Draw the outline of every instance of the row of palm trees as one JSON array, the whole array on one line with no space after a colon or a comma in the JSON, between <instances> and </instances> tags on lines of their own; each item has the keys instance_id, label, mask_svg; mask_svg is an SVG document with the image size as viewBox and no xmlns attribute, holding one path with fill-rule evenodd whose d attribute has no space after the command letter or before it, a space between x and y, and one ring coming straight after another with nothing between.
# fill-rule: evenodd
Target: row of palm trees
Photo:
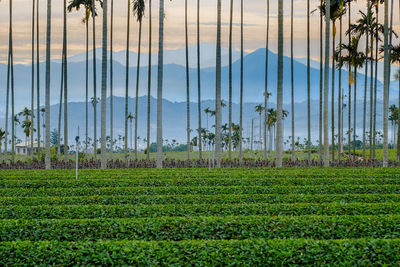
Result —
<instances>
[{"instance_id":1,"label":"row of palm trees","mask_svg":"<svg viewBox=\"0 0 400 267\"><path fill-rule=\"evenodd\" d=\"M335 160L335 138L337 130L338 142L338 156L341 161L343 134L343 109L342 70L345 65L349 73L348 104L348 156L356 154L356 134L357 74L359 69L365 67L363 118L363 157L366 161L367 127L367 76L370 69L370 133L369 143L371 160L375 158L377 89L379 53L383 53L384 65L384 107L383 111L384 167L388 164L388 106L391 63L400 63L400 46L393 46L393 1L375 0L367 0L367 12L360 11L360 18L353 24L351 18L351 7L353 0L320 0L318 8L320 15L320 78L319 155L325 166L329 166L330 160ZM106 113L107 88L110 87L111 105L110 136L113 140L113 36L114 0L72 0L68 3L63 0L63 39L59 118L61 123L62 103L64 110L64 147L68 148L68 125L67 12L83 9L85 13L83 21L86 29L86 111L85 150L88 151L88 116L89 94L88 78L89 38L89 21L92 17L93 88L94 130L93 134L94 151L97 151L97 103L101 102L101 136L100 140L102 169L106 167ZM126 158L128 158L128 124L129 118L128 109L130 26L131 11L136 18L139 26L136 92L136 107L133 117L135 121L135 155L137 159L139 73L142 33L142 23L146 7L149 11L149 55L151 55L152 31L151 0L146 5L144 0L132 0L127 0L127 23L125 99L125 139L124 147ZM276 166L282 166L283 141L283 44L283 0L278 0L278 48L276 130ZM216 70L215 121L215 154L218 168L220 165L222 148L221 89L221 0L217 0ZM159 5L157 95L157 167L162 168L162 112L163 78L164 13L164 1L160 0ZM34 111L35 75L35 33L36 35L36 52L37 115L30 114L32 133L36 116L38 141L40 136L39 39L39 0L33 0L32 9L32 57L31 110ZM46 168L50 168L50 91L51 11L51 0L47 0L45 103L45 128ZM11 118L15 117L14 102L14 87L12 17L12 0L9 0L9 48L8 55L6 117L9 117L9 102L11 93ZM229 113L227 146L229 158L232 158L232 133L234 124L232 120L232 72L233 0L230 0L229 38L229 92L228 107ZM310 17L311 13L310 0L307 0L307 116L308 130L307 139L308 161L311 162L311 142L310 33ZM103 9L101 93L98 99L96 79L96 35L95 20L98 15L97 11L99 6ZM188 35L188 2L185 0L185 31L187 114L187 156L190 160L190 147L192 143L190 131L190 95ZM295 160L294 83L293 23L294 11L293 0L291 0L291 108L291 159ZM199 120L198 131L200 158L202 158L201 121L200 32L200 0L197 0L197 42L198 106ZM240 0L241 8L241 52L239 146L239 159L242 160L243 98L243 75L244 71L243 58L243 0ZM266 0L267 7L265 83L263 116L267 119L268 101L270 96L268 80L270 19L270 2ZM149 56L148 73L147 138L147 151L150 146L150 115L151 60ZM337 129L335 124L335 80L335 68L339 70L338 106L337 111ZM349 19L347 32L349 42L343 42L343 17L347 14ZM266 129L269 122L264 118L264 155L267 160L267 140ZM385 21L383 25L379 23L379 6L384 4ZM331 141L329 137L329 93L331 93ZM111 24L108 30L108 1L111 5ZM5 151L7 151L8 123L6 119L5 132ZM365 52L359 49L361 38L366 38ZM110 65L108 69L108 35L110 31ZM339 19L339 44L336 46L337 24ZM11 136L15 136L15 122L11 123ZM14 138L11 139L12 161L14 158ZM330 62L332 71L332 85L329 84L330 74ZM323 31L325 27L325 42L323 42ZM61 124L59 124L59 137L61 132ZM108 71L111 79L107 82ZM383 36L383 45L379 51ZM30 145L33 146L33 134ZM398 155L400 159L400 145Z\"/></svg>"}]
</instances>

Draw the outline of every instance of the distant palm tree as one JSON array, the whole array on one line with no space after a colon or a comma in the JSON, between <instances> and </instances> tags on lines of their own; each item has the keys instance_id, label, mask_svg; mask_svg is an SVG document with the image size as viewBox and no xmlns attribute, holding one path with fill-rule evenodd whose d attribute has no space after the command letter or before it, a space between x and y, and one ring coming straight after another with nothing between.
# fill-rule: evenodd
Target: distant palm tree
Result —
<instances>
[{"instance_id":1,"label":"distant palm tree","mask_svg":"<svg viewBox=\"0 0 400 267\"><path fill-rule=\"evenodd\" d=\"M130 34L130 30L131 4L131 0L127 0L127 21L126 42L126 56L125 61L126 59L125 66L125 113L124 130L124 134L125 138L124 147L125 159L127 162L128 158L128 109L129 87L129 56Z\"/></svg>"},{"instance_id":2,"label":"distant palm tree","mask_svg":"<svg viewBox=\"0 0 400 267\"><path fill-rule=\"evenodd\" d=\"M132 126L132 122L134 118L134 117L130 111L127 117L128 122L129 120L130 126L130 147L132 151L132 144L133 146L132 137L132 133L133 131ZM126 143L126 140L125 141Z\"/></svg>"},{"instance_id":3,"label":"distant palm tree","mask_svg":"<svg viewBox=\"0 0 400 267\"><path fill-rule=\"evenodd\" d=\"M147 140L146 148L147 146L146 151L148 151L147 155L147 159L149 162L150 158L150 152L149 154L150 146L150 129L151 103L151 70L152 66L151 62L152 46L152 14L151 12L152 8L151 4L151 0L148 1L149 19L149 32L148 57L148 77L147 108L147 135L146 142Z\"/></svg>"},{"instance_id":4,"label":"distant palm tree","mask_svg":"<svg viewBox=\"0 0 400 267\"><path fill-rule=\"evenodd\" d=\"M264 110L265 107L261 104L259 104L255 106L255 112L259 114L259 121L260 125L259 132L259 140L261 143L262 137L261 139L262 133L262 114Z\"/></svg>"},{"instance_id":5,"label":"distant palm tree","mask_svg":"<svg viewBox=\"0 0 400 267\"><path fill-rule=\"evenodd\" d=\"M133 8L134 14L137 18L137 20L139 23L138 49L137 69L136 90L136 94L135 101L136 99L135 108L135 158L137 161L138 157L138 143L137 145L138 139L138 107L139 103L138 101L139 97L140 65L141 47L142 25L142 20L144 15L145 9L145 5L144 0L135 0L133 4Z\"/></svg>"},{"instance_id":6,"label":"distant palm tree","mask_svg":"<svg viewBox=\"0 0 400 267\"><path fill-rule=\"evenodd\" d=\"M185 48L186 54L185 52L186 58L186 99L187 131L187 160L190 160L190 155L191 147L190 149L191 144L190 131L190 90L189 65L189 51L188 30L188 11L187 0L185 0Z\"/></svg>"},{"instance_id":7,"label":"distant palm tree","mask_svg":"<svg viewBox=\"0 0 400 267\"><path fill-rule=\"evenodd\" d=\"M46 48L46 79L45 85L46 83L45 100L45 143L46 150L45 161L45 165L46 169L51 169L50 148L50 92L50 75L51 45L51 0L47 0L47 13Z\"/></svg>"},{"instance_id":8,"label":"distant palm tree","mask_svg":"<svg viewBox=\"0 0 400 267\"><path fill-rule=\"evenodd\" d=\"M390 51L390 59L393 64L397 64L396 63L400 66L400 44L397 45L392 47ZM399 126L397 136L398 134L397 141L397 160L400 161L400 138L400 118L397 123ZM399 72L395 74L395 79L399 81L399 108L400 106L400 69ZM399 114L399 119L400 117L400 112Z\"/></svg>"},{"instance_id":9,"label":"distant palm tree","mask_svg":"<svg viewBox=\"0 0 400 267\"><path fill-rule=\"evenodd\" d=\"M107 10L108 6L107 0L103 0L103 23L102 27L103 31L102 42L102 71L101 94L101 168L104 169L107 167L106 160L106 130L107 108L107 51L107 44L108 30L107 26L108 16Z\"/></svg>"},{"instance_id":10,"label":"distant palm tree","mask_svg":"<svg viewBox=\"0 0 400 267\"><path fill-rule=\"evenodd\" d=\"M217 164L217 168L221 168L221 151L222 147L221 128L221 89L221 0L217 0L217 34L216 57L216 105L215 140L216 147L215 148L215 152Z\"/></svg>"},{"instance_id":11,"label":"distant palm tree","mask_svg":"<svg viewBox=\"0 0 400 267\"><path fill-rule=\"evenodd\" d=\"M277 113L278 119L277 117L276 140L276 167L282 167L283 140L283 125L282 121L283 113L283 0L279 0L278 3L278 65L277 92Z\"/></svg>"},{"instance_id":12,"label":"distant palm tree","mask_svg":"<svg viewBox=\"0 0 400 267\"><path fill-rule=\"evenodd\" d=\"M0 153L1 155L2 143L5 137L6 133L7 132L3 131L0 127Z\"/></svg>"},{"instance_id":13,"label":"distant palm tree","mask_svg":"<svg viewBox=\"0 0 400 267\"><path fill-rule=\"evenodd\" d=\"M200 46L200 0L197 0L197 68L198 88L198 135L199 143L198 141L199 151L199 158L201 161L202 157L202 131L201 133L202 128L201 109L201 70L200 53L201 55Z\"/></svg>"},{"instance_id":14,"label":"distant palm tree","mask_svg":"<svg viewBox=\"0 0 400 267\"><path fill-rule=\"evenodd\" d=\"M160 0L159 7L159 41L158 46L159 44L158 55L158 71L157 106L157 168L163 168L162 157L163 146L162 127L162 100L163 78L163 54L164 32L164 0Z\"/></svg>"}]
</instances>

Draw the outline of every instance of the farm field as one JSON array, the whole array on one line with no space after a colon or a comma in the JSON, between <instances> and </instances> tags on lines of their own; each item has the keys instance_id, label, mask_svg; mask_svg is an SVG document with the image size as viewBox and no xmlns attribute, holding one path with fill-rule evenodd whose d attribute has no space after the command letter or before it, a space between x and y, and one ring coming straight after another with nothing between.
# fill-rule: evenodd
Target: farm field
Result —
<instances>
[{"instance_id":1,"label":"farm field","mask_svg":"<svg viewBox=\"0 0 400 267\"><path fill-rule=\"evenodd\" d=\"M205 169L169 169L81 170L79 179L75 180L75 171L63 170L0 170L0 265L145 265L167 266L208 265L341 265L395 265L400 263L400 173L399 169L345 168L292 168L288 169L225 169L209 171Z\"/></svg>"}]
</instances>

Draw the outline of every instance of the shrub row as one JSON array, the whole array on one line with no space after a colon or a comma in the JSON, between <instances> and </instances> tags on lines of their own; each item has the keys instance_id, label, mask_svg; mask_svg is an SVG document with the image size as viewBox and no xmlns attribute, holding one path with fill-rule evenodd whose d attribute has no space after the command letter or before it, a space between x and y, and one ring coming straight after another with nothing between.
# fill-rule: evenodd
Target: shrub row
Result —
<instances>
[{"instance_id":1,"label":"shrub row","mask_svg":"<svg viewBox=\"0 0 400 267\"><path fill-rule=\"evenodd\" d=\"M275 178L287 177L294 178L339 178L343 177L364 178L400 178L400 174L397 169L387 168L337 168L333 171L329 168L287 168L283 169L265 168L231 168L229 169L221 169L208 171L208 169L139 169L99 170L80 170L80 179L101 178L155 178L160 179L171 178L188 178L192 177L205 178L264 178L262 177ZM7 179L45 179L43 180L53 179L57 180L64 179L75 179L75 172L72 170L0 170L0 180Z\"/></svg>"},{"instance_id":2,"label":"shrub row","mask_svg":"<svg viewBox=\"0 0 400 267\"><path fill-rule=\"evenodd\" d=\"M268 186L283 185L292 186L333 185L384 185L393 184L400 185L400 178L355 178L350 177L346 178L317 178L313 179L303 178L196 178L174 179L114 179L116 180L108 179L76 180L75 179L67 180L0 180L0 188L73 188L96 187L126 187L149 186L246 186Z\"/></svg>"},{"instance_id":3,"label":"shrub row","mask_svg":"<svg viewBox=\"0 0 400 267\"><path fill-rule=\"evenodd\" d=\"M400 202L400 194L223 194L221 195L113 195L91 196L52 197L0 197L0 206L17 205L33 206L48 205L90 205L94 204L103 205L110 205L159 204L235 204L268 203L272 204L277 203L325 203L336 202L347 203L356 202L371 203L392 202L396 203Z\"/></svg>"},{"instance_id":4,"label":"shrub row","mask_svg":"<svg viewBox=\"0 0 400 267\"><path fill-rule=\"evenodd\" d=\"M189 187L181 186L159 187L115 187L93 188L12 188L0 189L0 197L15 196L68 196L85 196L108 195L166 195L193 194L197 195L201 194L205 195L228 194L367 194L393 194L400 193L400 185L317 185L315 186L272 186L268 187L258 186L205 186Z\"/></svg>"},{"instance_id":5,"label":"shrub row","mask_svg":"<svg viewBox=\"0 0 400 267\"><path fill-rule=\"evenodd\" d=\"M192 240L271 239L297 238L320 239L391 238L400 238L400 215L386 215L382 216L278 216L274 217L262 216L209 217L169 217L122 219L95 219L53 220L49 219L43 220L0 220L0 242L9 241L28 240L32 241L49 240L61 241L110 240L133 240L154 241L167 240L171 241Z\"/></svg>"},{"instance_id":6,"label":"shrub row","mask_svg":"<svg viewBox=\"0 0 400 267\"><path fill-rule=\"evenodd\" d=\"M0 209L0 219L85 219L108 218L130 218L151 217L174 216L184 217L195 216L251 216L255 215L268 216L291 215L295 216L308 215L369 215L400 214L400 205L397 203L387 203L326 203L322 204L308 203L282 204L263 204L259 203L253 204L201 204L189 205L185 204L169 205L82 205L56 206L5 206Z\"/></svg>"},{"instance_id":7,"label":"shrub row","mask_svg":"<svg viewBox=\"0 0 400 267\"><path fill-rule=\"evenodd\" d=\"M271 266L308 265L365 266L396 265L400 260L400 240L396 239L390 240L377 239L373 240L363 239L322 241L299 239L295 240L257 240L205 241L157 242L125 241L73 242L24 242L0 243L0 266L17 266L21 265L35 266L39 265L48 266L52 265L61 266L151 266Z\"/></svg>"}]
</instances>

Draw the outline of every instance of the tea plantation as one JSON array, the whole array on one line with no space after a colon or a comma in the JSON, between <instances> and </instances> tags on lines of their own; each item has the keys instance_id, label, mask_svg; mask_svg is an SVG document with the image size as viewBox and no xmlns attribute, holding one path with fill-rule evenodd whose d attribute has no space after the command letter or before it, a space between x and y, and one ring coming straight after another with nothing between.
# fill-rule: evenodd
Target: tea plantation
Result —
<instances>
[{"instance_id":1,"label":"tea plantation","mask_svg":"<svg viewBox=\"0 0 400 267\"><path fill-rule=\"evenodd\" d=\"M400 265L400 169L323 169L319 168L305 169L293 168L289 169L226 169L209 171L205 169L183 169L157 170L153 169L123 170L84 170L77 181L73 171L60 170L48 171L0 171L0 265L56 265L60 266L81 265L138 265L142 266L235 265L251 266L260 265Z\"/></svg>"}]
</instances>

